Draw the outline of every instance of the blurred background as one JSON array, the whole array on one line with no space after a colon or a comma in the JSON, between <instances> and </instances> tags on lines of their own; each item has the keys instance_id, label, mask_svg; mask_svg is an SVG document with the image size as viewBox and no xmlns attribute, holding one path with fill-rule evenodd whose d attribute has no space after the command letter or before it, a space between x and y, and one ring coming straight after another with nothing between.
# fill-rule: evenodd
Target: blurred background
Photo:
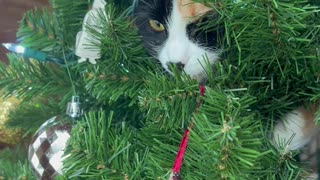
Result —
<instances>
[{"instance_id":1,"label":"blurred background","mask_svg":"<svg viewBox=\"0 0 320 180\"><path fill-rule=\"evenodd\" d=\"M18 26L20 20L22 19L23 15L26 11L35 7L40 7L45 6L47 5L49 0L0 0L0 43L12 42L16 42L16 33ZM0 60L3 61L7 61L6 54L7 52L1 45L0 50Z\"/></svg>"}]
</instances>

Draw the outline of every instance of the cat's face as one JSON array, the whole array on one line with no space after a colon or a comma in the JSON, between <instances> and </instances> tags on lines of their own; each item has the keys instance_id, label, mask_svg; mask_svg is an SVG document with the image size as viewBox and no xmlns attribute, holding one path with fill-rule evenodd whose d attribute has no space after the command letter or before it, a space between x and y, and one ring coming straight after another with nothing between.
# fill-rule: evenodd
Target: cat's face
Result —
<instances>
[{"instance_id":1,"label":"cat's face","mask_svg":"<svg viewBox=\"0 0 320 180\"><path fill-rule=\"evenodd\" d=\"M159 60L165 70L170 72L170 65L175 64L178 69L182 70L192 77L197 79L204 75L204 66L209 63L212 64L218 59L219 51L217 48L217 30L213 29L201 29L201 26L204 26L206 20L212 20L215 16L207 16L204 18L200 17L203 15L212 13L209 8L199 3L194 3L190 0L140 0L140 1L136 9L136 22L139 32L143 39L146 48L148 49L149 53Z\"/></svg>"}]
</instances>

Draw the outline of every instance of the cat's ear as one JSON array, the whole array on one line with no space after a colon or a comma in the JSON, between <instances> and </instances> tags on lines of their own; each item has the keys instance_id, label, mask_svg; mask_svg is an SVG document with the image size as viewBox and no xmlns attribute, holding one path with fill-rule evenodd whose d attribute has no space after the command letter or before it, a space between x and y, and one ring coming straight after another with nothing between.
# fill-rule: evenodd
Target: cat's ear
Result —
<instances>
[{"instance_id":1,"label":"cat's ear","mask_svg":"<svg viewBox=\"0 0 320 180\"><path fill-rule=\"evenodd\" d=\"M191 0L177 0L178 6L179 11L182 17L187 18L195 18L200 17L200 16L205 14L213 10L209 7L204 5L205 4L200 3L196 3Z\"/></svg>"}]
</instances>

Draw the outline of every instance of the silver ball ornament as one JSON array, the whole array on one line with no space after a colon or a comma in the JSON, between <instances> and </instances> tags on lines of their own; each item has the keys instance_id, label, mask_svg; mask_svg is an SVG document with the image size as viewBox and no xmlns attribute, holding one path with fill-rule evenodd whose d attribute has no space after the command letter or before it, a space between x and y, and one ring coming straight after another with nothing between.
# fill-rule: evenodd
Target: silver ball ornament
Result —
<instances>
[{"instance_id":1,"label":"silver ball ornament","mask_svg":"<svg viewBox=\"0 0 320 180\"><path fill-rule=\"evenodd\" d=\"M67 142L71 136L71 131L74 123L82 114L80 107L80 102L78 96L72 96L72 102L68 103L67 112L65 115L56 116L51 118L41 125L41 126L37 131L30 144L29 145L29 151L28 158L32 166L34 172L38 179L47 180L54 179L55 176L62 175L63 161L69 156L64 154L65 149L67 145Z\"/></svg>"}]
</instances>

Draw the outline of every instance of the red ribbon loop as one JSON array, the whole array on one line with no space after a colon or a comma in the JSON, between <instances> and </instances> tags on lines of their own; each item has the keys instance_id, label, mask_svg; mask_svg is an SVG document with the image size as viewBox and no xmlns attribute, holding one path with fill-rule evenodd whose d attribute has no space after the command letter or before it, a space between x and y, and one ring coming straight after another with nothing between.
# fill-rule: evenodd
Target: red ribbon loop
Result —
<instances>
[{"instance_id":1,"label":"red ribbon loop","mask_svg":"<svg viewBox=\"0 0 320 180\"><path fill-rule=\"evenodd\" d=\"M191 123L188 129L185 130L183 137L180 143L179 149L177 154L173 165L172 170L174 174L179 175L180 173L181 167L183 162L183 158L185 154L185 152L187 148L189 138L190 130L191 128L192 130L193 123ZM199 85L200 98L201 97L203 97L205 93L205 86L201 85ZM200 99L194 112L196 114L202 103L202 99Z\"/></svg>"}]
</instances>

